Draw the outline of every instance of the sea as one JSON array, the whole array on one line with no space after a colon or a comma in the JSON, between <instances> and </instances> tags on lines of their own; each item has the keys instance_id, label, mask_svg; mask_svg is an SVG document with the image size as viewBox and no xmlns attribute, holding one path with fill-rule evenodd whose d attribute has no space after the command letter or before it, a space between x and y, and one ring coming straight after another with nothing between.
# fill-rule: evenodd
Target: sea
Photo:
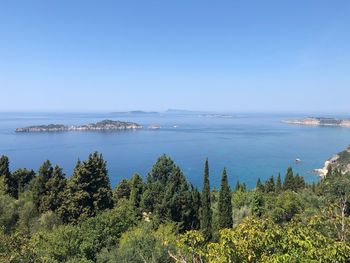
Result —
<instances>
[{"instance_id":1,"label":"sea","mask_svg":"<svg viewBox=\"0 0 350 263\"><path fill-rule=\"evenodd\" d=\"M192 184L200 188L202 184L205 159L209 159L211 187L219 187L222 170L227 168L229 180L232 187L239 181L252 188L256 185L257 179L266 180L272 175L276 176L280 173L282 178L290 165L295 172L305 177L307 182L319 181L319 176L312 171L323 166L324 162L333 155L345 149L350 143L350 128L302 126L283 123L283 120L307 117L307 114L234 114L230 115L190 113L164 113L154 114L134 113L0 113L0 154L9 156L11 170L25 167L37 171L42 163L47 160L62 167L66 175L70 177L78 159L85 160L91 152L99 151L107 162L108 171L112 186L115 187L122 178L130 179L134 173L138 173L145 178L159 156L165 154L171 157L182 170ZM28 133L15 133L16 128L34 125L51 124L83 125L106 119L135 122L144 126L144 129L121 131L87 131ZM161 127L158 129L149 129L151 125ZM296 163L298 157L302 162Z\"/></svg>"}]
</instances>

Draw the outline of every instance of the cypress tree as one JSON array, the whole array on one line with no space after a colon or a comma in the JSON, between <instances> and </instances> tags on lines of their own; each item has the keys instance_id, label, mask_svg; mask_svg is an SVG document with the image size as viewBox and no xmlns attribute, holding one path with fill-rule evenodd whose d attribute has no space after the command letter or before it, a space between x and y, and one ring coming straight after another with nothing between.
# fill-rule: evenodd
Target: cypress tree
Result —
<instances>
[{"instance_id":1,"label":"cypress tree","mask_svg":"<svg viewBox=\"0 0 350 263\"><path fill-rule=\"evenodd\" d=\"M241 190L241 185L239 181L237 181L236 184L234 192L237 192Z\"/></svg>"},{"instance_id":2,"label":"cypress tree","mask_svg":"<svg viewBox=\"0 0 350 263\"><path fill-rule=\"evenodd\" d=\"M256 186L256 189L261 192L265 191L264 190L264 187L260 179L261 178L258 178Z\"/></svg>"},{"instance_id":3,"label":"cypress tree","mask_svg":"<svg viewBox=\"0 0 350 263\"><path fill-rule=\"evenodd\" d=\"M15 179L12 175L9 169L9 161L8 157L3 155L3 156L0 157L0 177L3 181L4 187L5 194L6 193L15 198L18 198L18 189L17 183Z\"/></svg>"},{"instance_id":4,"label":"cypress tree","mask_svg":"<svg viewBox=\"0 0 350 263\"><path fill-rule=\"evenodd\" d=\"M191 187L191 193L192 201L191 220L191 224L190 229L193 230L199 230L200 228L200 213L201 199L201 195L197 188L194 188L192 184Z\"/></svg>"},{"instance_id":5,"label":"cypress tree","mask_svg":"<svg viewBox=\"0 0 350 263\"><path fill-rule=\"evenodd\" d=\"M247 191L247 187L245 183L243 183L242 185L241 183L241 188L242 192L246 192Z\"/></svg>"},{"instance_id":6,"label":"cypress tree","mask_svg":"<svg viewBox=\"0 0 350 263\"><path fill-rule=\"evenodd\" d=\"M271 193L275 192L275 185L274 178L272 175L267 182L266 180L265 187L265 192L267 193Z\"/></svg>"},{"instance_id":7,"label":"cypress tree","mask_svg":"<svg viewBox=\"0 0 350 263\"><path fill-rule=\"evenodd\" d=\"M253 198L253 202L252 211L253 215L258 216L256 217L261 217L263 215L264 209L264 199L262 195L262 192L258 191L255 191Z\"/></svg>"},{"instance_id":8,"label":"cypress tree","mask_svg":"<svg viewBox=\"0 0 350 263\"><path fill-rule=\"evenodd\" d=\"M277 178L276 185L276 193L280 193L282 190L282 185L280 173L279 173Z\"/></svg>"},{"instance_id":9,"label":"cypress tree","mask_svg":"<svg viewBox=\"0 0 350 263\"><path fill-rule=\"evenodd\" d=\"M221 185L219 196L218 211L218 225L219 229L227 228L231 228L233 226L232 209L232 201L231 190L228 184L228 181L226 169L224 169L222 174Z\"/></svg>"},{"instance_id":10,"label":"cypress tree","mask_svg":"<svg viewBox=\"0 0 350 263\"><path fill-rule=\"evenodd\" d=\"M304 189L306 185L305 182L304 177L303 177L298 174L294 177L294 190L297 191L301 189Z\"/></svg>"},{"instance_id":11,"label":"cypress tree","mask_svg":"<svg viewBox=\"0 0 350 263\"><path fill-rule=\"evenodd\" d=\"M133 207L138 210L140 207L141 200L144 186L143 187L143 182L141 176L138 174L134 174L130 182L130 201Z\"/></svg>"},{"instance_id":12,"label":"cypress tree","mask_svg":"<svg viewBox=\"0 0 350 263\"><path fill-rule=\"evenodd\" d=\"M284 180L283 189L284 191L289 190L293 190L295 189L294 180L294 176L293 171L291 167L289 167L287 171L287 173Z\"/></svg>"},{"instance_id":13,"label":"cypress tree","mask_svg":"<svg viewBox=\"0 0 350 263\"><path fill-rule=\"evenodd\" d=\"M200 220L201 230L207 242L208 241L212 238L212 220L211 199L210 185L209 178L209 171L208 158L205 163L204 178L203 188L202 192L201 201L201 216Z\"/></svg>"}]
</instances>

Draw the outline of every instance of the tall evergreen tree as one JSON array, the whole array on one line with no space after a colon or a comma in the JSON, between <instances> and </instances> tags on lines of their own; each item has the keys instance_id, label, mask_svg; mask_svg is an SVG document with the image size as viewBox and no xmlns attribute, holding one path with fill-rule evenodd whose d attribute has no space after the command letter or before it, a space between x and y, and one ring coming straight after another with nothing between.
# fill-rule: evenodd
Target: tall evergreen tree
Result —
<instances>
[{"instance_id":1,"label":"tall evergreen tree","mask_svg":"<svg viewBox=\"0 0 350 263\"><path fill-rule=\"evenodd\" d=\"M181 170L170 157L164 155L159 157L149 173L142 193L141 204L142 211L152 212L153 216L163 222L170 220L180 223L180 231L190 229L192 223L190 219L193 213L192 201L192 197L188 182Z\"/></svg>"},{"instance_id":2,"label":"tall evergreen tree","mask_svg":"<svg viewBox=\"0 0 350 263\"><path fill-rule=\"evenodd\" d=\"M66 180L65 175L62 170L57 164L53 169L52 171L52 175L47 181L45 185L46 190L46 194L42 197L41 206L41 211L55 211L61 207L63 203L64 199L64 193L66 185Z\"/></svg>"},{"instance_id":3,"label":"tall evergreen tree","mask_svg":"<svg viewBox=\"0 0 350 263\"><path fill-rule=\"evenodd\" d=\"M35 178L35 173L33 170L29 170L24 168L25 169L17 169L17 170L13 172L12 176L14 177L17 183L18 192L23 192L29 186L31 181Z\"/></svg>"},{"instance_id":4,"label":"tall evergreen tree","mask_svg":"<svg viewBox=\"0 0 350 263\"><path fill-rule=\"evenodd\" d=\"M261 191L255 191L253 198L253 202L252 211L253 215L258 216L256 217L261 217L263 215L264 209L264 199Z\"/></svg>"},{"instance_id":5,"label":"tall evergreen tree","mask_svg":"<svg viewBox=\"0 0 350 263\"><path fill-rule=\"evenodd\" d=\"M17 183L15 179L12 175L9 169L9 161L8 157L3 155L3 156L0 157L0 177L2 181L3 179L4 189L5 193L6 193L15 198L19 197L18 196L18 194Z\"/></svg>"},{"instance_id":6,"label":"tall evergreen tree","mask_svg":"<svg viewBox=\"0 0 350 263\"><path fill-rule=\"evenodd\" d=\"M117 186L115 189L114 193L116 197L117 200L122 198L129 199L130 195L130 184L126 179L122 179L122 180Z\"/></svg>"},{"instance_id":7,"label":"tall evergreen tree","mask_svg":"<svg viewBox=\"0 0 350 263\"><path fill-rule=\"evenodd\" d=\"M243 189L240 191L245 192L247 191L247 188L246 183L242 183L241 185L241 189Z\"/></svg>"},{"instance_id":8,"label":"tall evergreen tree","mask_svg":"<svg viewBox=\"0 0 350 263\"><path fill-rule=\"evenodd\" d=\"M219 195L218 212L218 225L219 229L228 228L232 228L233 224L232 211L232 195L231 190L228 184L227 172L225 168L222 173L221 186Z\"/></svg>"},{"instance_id":9,"label":"tall evergreen tree","mask_svg":"<svg viewBox=\"0 0 350 263\"><path fill-rule=\"evenodd\" d=\"M269 179L269 180L266 181L265 186L265 192L268 193L274 193L275 191L275 185L274 178L272 175Z\"/></svg>"},{"instance_id":10,"label":"tall evergreen tree","mask_svg":"<svg viewBox=\"0 0 350 263\"><path fill-rule=\"evenodd\" d=\"M297 191L301 189L304 189L306 185L305 182L304 177L303 177L298 174L294 177L294 188L293 190Z\"/></svg>"},{"instance_id":11,"label":"tall evergreen tree","mask_svg":"<svg viewBox=\"0 0 350 263\"><path fill-rule=\"evenodd\" d=\"M63 213L64 220L70 222L76 222L95 215L99 212L112 207L113 205L113 196L107 171L106 164L101 154L95 153L89 155L89 159L81 163L79 160L75 168L73 175L68 182L66 194L66 209Z\"/></svg>"},{"instance_id":12,"label":"tall evergreen tree","mask_svg":"<svg viewBox=\"0 0 350 263\"><path fill-rule=\"evenodd\" d=\"M201 199L201 195L197 188L195 188L191 185L192 204L191 217L191 224L190 229L193 230L199 230L200 228L200 213Z\"/></svg>"},{"instance_id":13,"label":"tall evergreen tree","mask_svg":"<svg viewBox=\"0 0 350 263\"><path fill-rule=\"evenodd\" d=\"M282 190L282 185L280 173L279 173L277 178L276 185L276 193L280 193Z\"/></svg>"},{"instance_id":14,"label":"tall evergreen tree","mask_svg":"<svg viewBox=\"0 0 350 263\"><path fill-rule=\"evenodd\" d=\"M201 215L200 220L201 230L207 242L208 241L212 238L212 220L211 199L210 185L209 178L209 169L208 158L205 163L204 178L202 194L201 199Z\"/></svg>"},{"instance_id":15,"label":"tall evergreen tree","mask_svg":"<svg viewBox=\"0 0 350 263\"><path fill-rule=\"evenodd\" d=\"M286 174L284 181L283 188L283 190L294 190L295 186L294 188L294 176L293 171L291 167L289 167Z\"/></svg>"},{"instance_id":16,"label":"tall evergreen tree","mask_svg":"<svg viewBox=\"0 0 350 263\"><path fill-rule=\"evenodd\" d=\"M261 178L258 178L256 186L256 189L261 192L265 191L264 190L264 187L260 179Z\"/></svg>"},{"instance_id":17,"label":"tall evergreen tree","mask_svg":"<svg viewBox=\"0 0 350 263\"><path fill-rule=\"evenodd\" d=\"M241 190L241 185L239 181L237 181L235 187L234 192L237 192Z\"/></svg>"},{"instance_id":18,"label":"tall evergreen tree","mask_svg":"<svg viewBox=\"0 0 350 263\"><path fill-rule=\"evenodd\" d=\"M141 200L144 186L143 184L142 177L138 174L134 174L130 182L130 201L133 207L137 209L141 208L140 207Z\"/></svg>"},{"instance_id":19,"label":"tall evergreen tree","mask_svg":"<svg viewBox=\"0 0 350 263\"><path fill-rule=\"evenodd\" d=\"M164 155L159 157L157 161L153 166L147 177L144 191L143 192L141 204L142 204L142 209L145 211L159 214L163 214L162 210L164 206L162 204L164 198L165 192L164 190L168 182L170 177L171 177L175 167L176 166L174 162L170 157ZM157 196L157 198L154 197Z\"/></svg>"},{"instance_id":20,"label":"tall evergreen tree","mask_svg":"<svg viewBox=\"0 0 350 263\"><path fill-rule=\"evenodd\" d=\"M36 177L32 188L34 204L39 212L42 213L47 211L47 208L43 201L48 193L47 183L52 176L53 172L53 168L50 161L46 160L41 166L39 169L37 177Z\"/></svg>"},{"instance_id":21,"label":"tall evergreen tree","mask_svg":"<svg viewBox=\"0 0 350 263\"><path fill-rule=\"evenodd\" d=\"M173 170L168 182L165 188L165 194L163 199L162 206L163 215L165 215L165 218L180 223L180 230L182 231L190 229L191 223L191 212L193 208L192 205L192 198L187 181L180 168L177 165Z\"/></svg>"}]
</instances>

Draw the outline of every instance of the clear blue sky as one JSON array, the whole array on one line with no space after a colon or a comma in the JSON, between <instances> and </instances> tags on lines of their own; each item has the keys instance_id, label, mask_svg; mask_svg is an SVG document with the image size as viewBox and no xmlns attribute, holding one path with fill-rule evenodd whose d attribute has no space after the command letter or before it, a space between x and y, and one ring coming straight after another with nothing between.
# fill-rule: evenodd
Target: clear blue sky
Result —
<instances>
[{"instance_id":1,"label":"clear blue sky","mask_svg":"<svg viewBox=\"0 0 350 263\"><path fill-rule=\"evenodd\" d=\"M350 1L296 0L217 1L195 0L164 0L116 1L65 0L50 1L12 0L0 2L0 111L107 111L140 109L149 110L164 110L168 108L180 108L198 110L238 111L329 112L350 112Z\"/></svg>"}]
</instances>

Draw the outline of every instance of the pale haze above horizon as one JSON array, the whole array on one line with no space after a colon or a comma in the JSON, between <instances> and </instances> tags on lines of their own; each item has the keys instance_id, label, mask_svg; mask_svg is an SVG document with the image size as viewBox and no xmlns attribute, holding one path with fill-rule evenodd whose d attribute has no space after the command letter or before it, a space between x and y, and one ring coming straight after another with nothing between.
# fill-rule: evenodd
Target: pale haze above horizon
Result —
<instances>
[{"instance_id":1,"label":"pale haze above horizon","mask_svg":"<svg viewBox=\"0 0 350 263\"><path fill-rule=\"evenodd\" d=\"M299 0L277 1L208 1L204 0L112 1L19 1L15 0L0 2L0 91L1 96L0 111L106 111L147 110L158 111L173 108L196 110L255 112L306 112L349 113L350 106L350 1Z\"/></svg>"}]
</instances>

